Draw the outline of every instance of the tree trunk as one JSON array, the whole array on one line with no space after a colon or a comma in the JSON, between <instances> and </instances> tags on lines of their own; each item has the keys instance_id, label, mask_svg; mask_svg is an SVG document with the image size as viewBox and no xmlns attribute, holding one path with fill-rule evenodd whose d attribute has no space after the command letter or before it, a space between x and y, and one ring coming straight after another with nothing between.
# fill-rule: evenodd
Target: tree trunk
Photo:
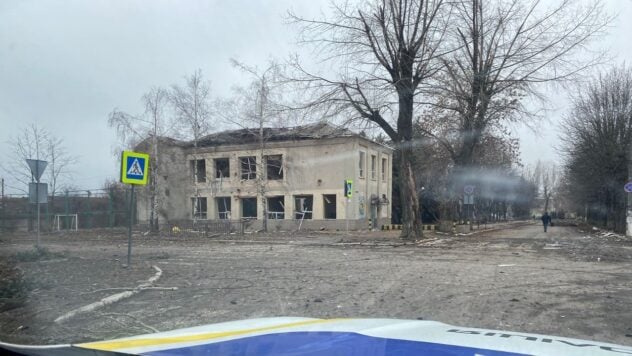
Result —
<instances>
[{"instance_id":1,"label":"tree trunk","mask_svg":"<svg viewBox=\"0 0 632 356\"><path fill-rule=\"evenodd\" d=\"M398 136L396 141L398 145L399 163L400 173L399 177L402 214L402 229L401 238L406 239L417 239L423 237L420 215L420 207L415 178L413 161L414 157L412 143L412 135L413 129L412 125L414 96L414 91L411 79L412 77L412 62L402 66L402 77L406 79L400 81L397 86L398 96L398 106L399 110L398 114L397 127Z\"/></svg>"},{"instance_id":2,"label":"tree trunk","mask_svg":"<svg viewBox=\"0 0 632 356\"><path fill-rule=\"evenodd\" d=\"M400 193L400 197L402 212L402 229L401 238L406 239L415 239L423 237L421 226L420 211L420 206L417 193L415 176L412 163L413 153L411 147L405 142L397 152L399 155L399 168L400 172L399 177Z\"/></svg>"},{"instance_id":3,"label":"tree trunk","mask_svg":"<svg viewBox=\"0 0 632 356\"><path fill-rule=\"evenodd\" d=\"M158 148L157 123L154 120L153 145L153 154L154 164L153 168L150 168L150 178L152 181L150 182L151 196L151 206L150 229L153 233L159 232L159 228L158 197L157 198L158 191L158 180L159 174L158 170L161 162L159 161Z\"/></svg>"}]
</instances>

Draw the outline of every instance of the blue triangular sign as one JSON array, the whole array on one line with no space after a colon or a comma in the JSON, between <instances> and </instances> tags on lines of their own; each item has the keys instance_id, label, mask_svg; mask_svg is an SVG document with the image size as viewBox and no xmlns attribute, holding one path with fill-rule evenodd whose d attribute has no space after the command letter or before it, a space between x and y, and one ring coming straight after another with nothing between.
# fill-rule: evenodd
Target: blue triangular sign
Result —
<instances>
[{"instance_id":1,"label":"blue triangular sign","mask_svg":"<svg viewBox=\"0 0 632 356\"><path fill-rule=\"evenodd\" d=\"M128 177L130 175L139 176L143 177L143 173L142 168L137 158L135 158L132 164L128 170L127 173Z\"/></svg>"}]
</instances>

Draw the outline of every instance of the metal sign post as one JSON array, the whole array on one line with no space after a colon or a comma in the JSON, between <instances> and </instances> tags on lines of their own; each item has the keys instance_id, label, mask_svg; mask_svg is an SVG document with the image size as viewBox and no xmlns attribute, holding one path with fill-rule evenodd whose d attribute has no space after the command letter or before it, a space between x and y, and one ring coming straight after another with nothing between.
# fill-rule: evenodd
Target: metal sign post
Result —
<instances>
[{"instance_id":1,"label":"metal sign post","mask_svg":"<svg viewBox=\"0 0 632 356\"><path fill-rule=\"evenodd\" d=\"M39 247L40 243L40 205L42 201L40 194L40 190L43 190L40 186L40 179L47 165L46 161L41 160L25 159L31 171L32 177L35 182L34 192L31 191L31 184L29 184L29 196L31 201L35 200L37 207L37 229L37 236L36 247ZM47 190L44 196L43 202L47 202ZM34 195L34 199L33 198L33 193Z\"/></svg>"},{"instance_id":2,"label":"metal sign post","mask_svg":"<svg viewBox=\"0 0 632 356\"><path fill-rule=\"evenodd\" d=\"M121 160L120 181L126 184L130 184L131 188L128 214L129 218L128 225L128 243L127 266L131 265L132 239L132 229L134 214L134 197L135 185L146 185L148 180L149 172L149 155L147 154L128 151L123 151Z\"/></svg>"},{"instance_id":3,"label":"metal sign post","mask_svg":"<svg viewBox=\"0 0 632 356\"><path fill-rule=\"evenodd\" d=\"M346 218L346 231L348 235L349 233L349 207L351 203L352 194L353 186L353 181L348 179L344 181L344 195L346 198L345 210L347 211L345 212Z\"/></svg>"},{"instance_id":4,"label":"metal sign post","mask_svg":"<svg viewBox=\"0 0 632 356\"><path fill-rule=\"evenodd\" d=\"M475 186L471 185L465 185L464 188L463 204L466 206L466 221L470 221L470 225L471 223L471 218L470 220L471 211L471 207L474 203L474 196Z\"/></svg>"}]
</instances>

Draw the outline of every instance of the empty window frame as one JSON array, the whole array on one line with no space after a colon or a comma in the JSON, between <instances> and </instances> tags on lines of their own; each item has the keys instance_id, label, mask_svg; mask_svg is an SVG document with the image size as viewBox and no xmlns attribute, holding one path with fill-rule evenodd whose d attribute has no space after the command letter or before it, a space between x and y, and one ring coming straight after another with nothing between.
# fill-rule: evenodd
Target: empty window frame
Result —
<instances>
[{"instance_id":1,"label":"empty window frame","mask_svg":"<svg viewBox=\"0 0 632 356\"><path fill-rule=\"evenodd\" d=\"M282 155L265 155L266 167L267 180L283 180L283 164Z\"/></svg>"},{"instance_id":2,"label":"empty window frame","mask_svg":"<svg viewBox=\"0 0 632 356\"><path fill-rule=\"evenodd\" d=\"M386 158L382 158L381 171L381 179L382 181L386 181L387 179L388 163L388 159Z\"/></svg>"},{"instance_id":3,"label":"empty window frame","mask_svg":"<svg viewBox=\"0 0 632 356\"><path fill-rule=\"evenodd\" d=\"M365 170L365 153L364 151L360 151L359 154L359 176L360 178L364 178Z\"/></svg>"},{"instance_id":4,"label":"empty window frame","mask_svg":"<svg viewBox=\"0 0 632 356\"><path fill-rule=\"evenodd\" d=\"M242 218L252 219L256 219L257 217L257 198L252 197L254 198L243 198L241 199L242 207Z\"/></svg>"},{"instance_id":5,"label":"empty window frame","mask_svg":"<svg viewBox=\"0 0 632 356\"><path fill-rule=\"evenodd\" d=\"M271 219L284 219L285 215L284 216L285 210L285 205L284 196L275 196L267 198L267 202L268 218Z\"/></svg>"},{"instance_id":6,"label":"empty window frame","mask_svg":"<svg viewBox=\"0 0 632 356\"><path fill-rule=\"evenodd\" d=\"M294 195L295 203L295 219L312 219L313 201L313 195Z\"/></svg>"},{"instance_id":7,"label":"empty window frame","mask_svg":"<svg viewBox=\"0 0 632 356\"><path fill-rule=\"evenodd\" d=\"M239 158L240 162L240 172L242 180L252 180L256 179L256 173L257 169L256 164L256 156L248 156Z\"/></svg>"},{"instance_id":8,"label":"empty window frame","mask_svg":"<svg viewBox=\"0 0 632 356\"><path fill-rule=\"evenodd\" d=\"M207 198L205 197L193 197L192 199L191 197L192 207L192 215L193 219L207 219Z\"/></svg>"},{"instance_id":9,"label":"empty window frame","mask_svg":"<svg viewBox=\"0 0 632 356\"><path fill-rule=\"evenodd\" d=\"M376 155L371 155L371 179L375 180L377 176L377 159Z\"/></svg>"},{"instance_id":10,"label":"empty window frame","mask_svg":"<svg viewBox=\"0 0 632 356\"><path fill-rule=\"evenodd\" d=\"M191 174L195 183L202 183L206 182L206 163L205 159L198 159L196 160L191 160L190 162Z\"/></svg>"},{"instance_id":11,"label":"empty window frame","mask_svg":"<svg viewBox=\"0 0 632 356\"><path fill-rule=\"evenodd\" d=\"M231 216L231 198L229 197L218 197L215 199L216 201L217 210L218 214L218 218L222 220L230 220Z\"/></svg>"},{"instance_id":12,"label":"empty window frame","mask_svg":"<svg viewBox=\"0 0 632 356\"><path fill-rule=\"evenodd\" d=\"M218 158L214 160L215 174L215 178L219 179L228 178L229 178L230 174L230 171L229 166L230 168L229 159L227 158Z\"/></svg>"},{"instance_id":13,"label":"empty window frame","mask_svg":"<svg viewBox=\"0 0 632 356\"><path fill-rule=\"evenodd\" d=\"M336 195L334 194L332 195L323 195L324 217L326 219L336 219Z\"/></svg>"}]
</instances>

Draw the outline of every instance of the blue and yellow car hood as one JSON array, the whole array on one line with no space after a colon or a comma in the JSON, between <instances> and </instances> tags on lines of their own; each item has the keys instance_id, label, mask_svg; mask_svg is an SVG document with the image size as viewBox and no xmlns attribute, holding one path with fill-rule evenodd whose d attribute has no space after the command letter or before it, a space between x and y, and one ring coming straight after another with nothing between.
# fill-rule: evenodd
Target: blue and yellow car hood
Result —
<instances>
[{"instance_id":1,"label":"blue and yellow car hood","mask_svg":"<svg viewBox=\"0 0 632 356\"><path fill-rule=\"evenodd\" d=\"M276 317L227 322L112 340L68 345L40 346L25 346L0 343L0 348L28 355L104 355L108 354L163 355L489 355L632 355L632 347L569 338L503 331L458 327L431 321L384 319L318 319L294 317Z\"/></svg>"}]
</instances>

